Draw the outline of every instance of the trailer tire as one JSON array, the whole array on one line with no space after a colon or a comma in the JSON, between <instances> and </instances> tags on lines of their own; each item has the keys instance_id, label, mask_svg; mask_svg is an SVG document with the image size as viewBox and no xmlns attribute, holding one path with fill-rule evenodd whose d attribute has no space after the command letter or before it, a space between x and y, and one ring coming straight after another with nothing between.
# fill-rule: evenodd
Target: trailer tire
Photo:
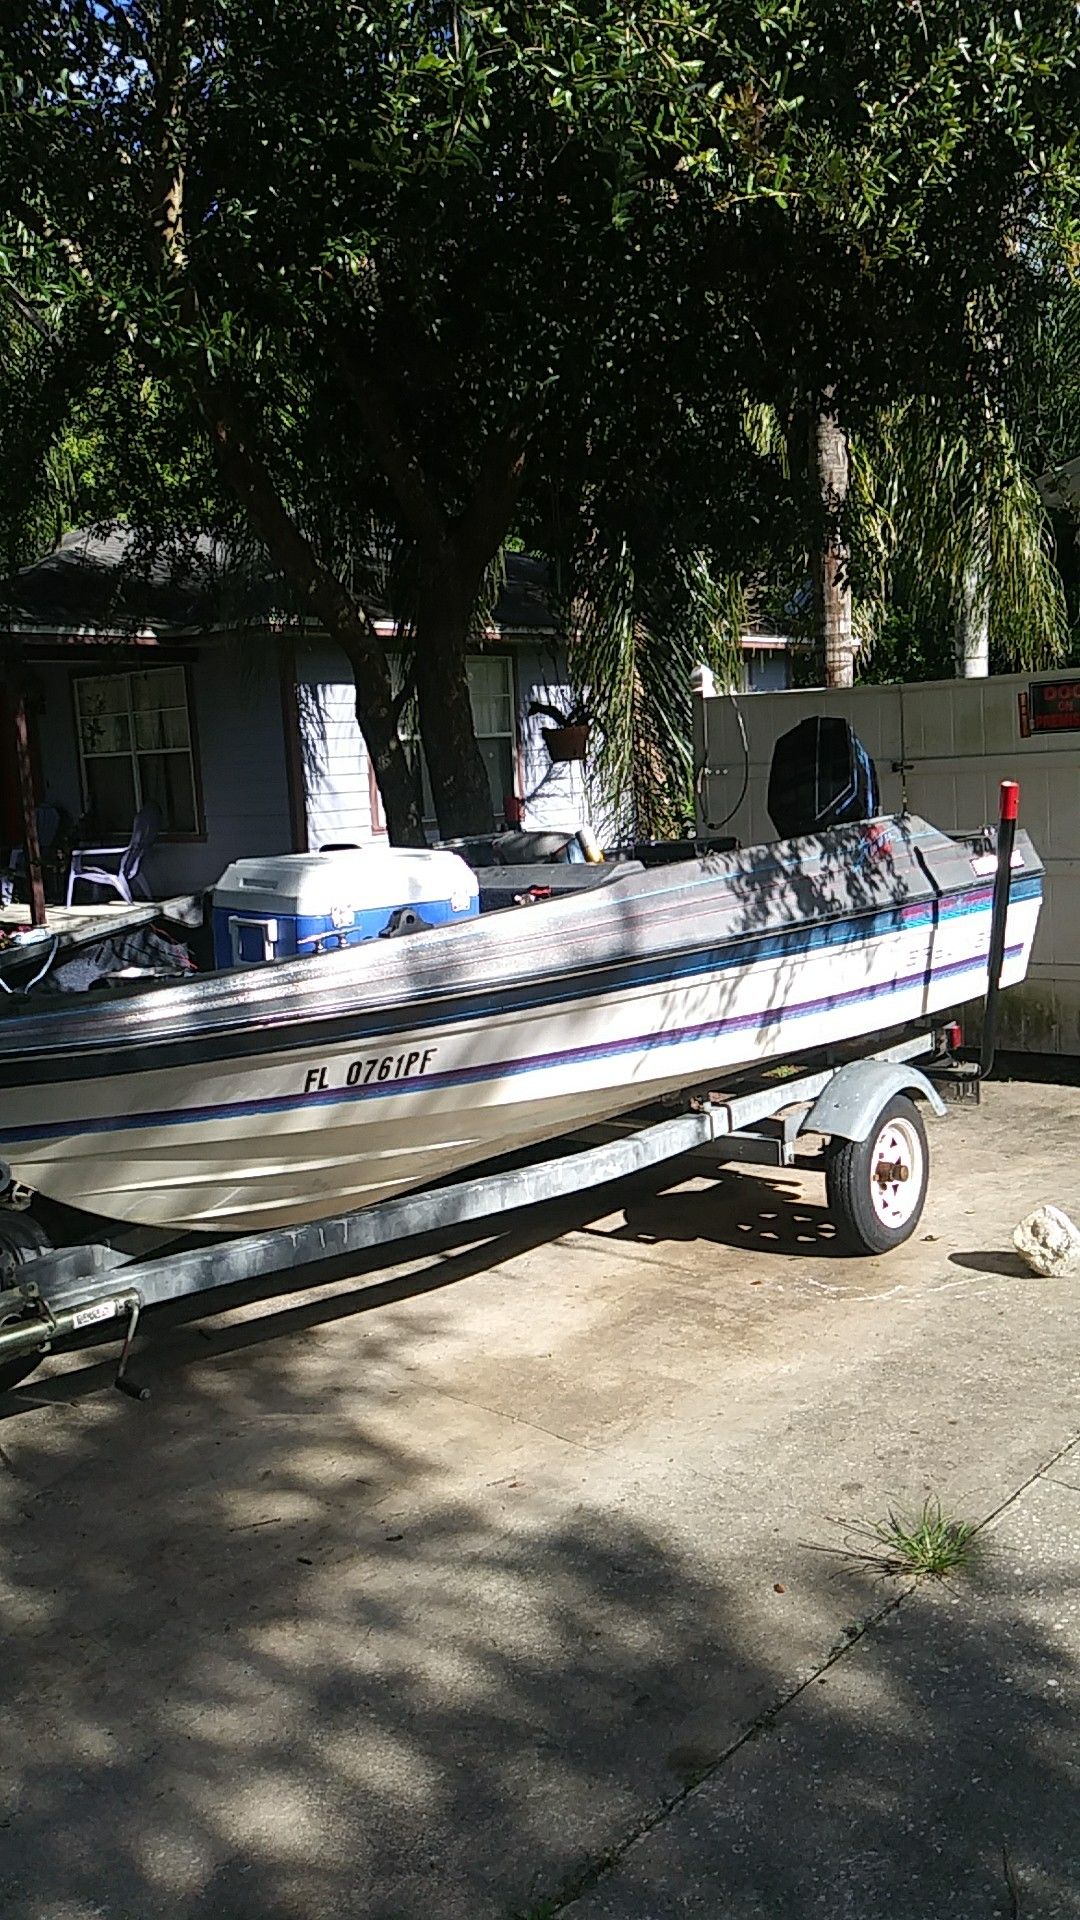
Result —
<instances>
[{"instance_id":1,"label":"trailer tire","mask_svg":"<svg viewBox=\"0 0 1080 1920\"><path fill-rule=\"evenodd\" d=\"M28 1214L0 1210L0 1263L13 1262L16 1269L51 1249L52 1243L48 1235ZM43 1356L39 1351L0 1363L0 1394L9 1391L36 1370ZM9 1324L17 1316L8 1316L7 1322L0 1320L0 1325ZM0 1287L4 1281L0 1271Z\"/></svg>"},{"instance_id":2,"label":"trailer tire","mask_svg":"<svg viewBox=\"0 0 1080 1920\"><path fill-rule=\"evenodd\" d=\"M833 1139L825 1167L828 1205L843 1249L863 1254L881 1255L904 1243L914 1231L922 1214L928 1186L929 1152L924 1121L914 1101L906 1094L897 1094L884 1104L864 1141Z\"/></svg>"}]
</instances>

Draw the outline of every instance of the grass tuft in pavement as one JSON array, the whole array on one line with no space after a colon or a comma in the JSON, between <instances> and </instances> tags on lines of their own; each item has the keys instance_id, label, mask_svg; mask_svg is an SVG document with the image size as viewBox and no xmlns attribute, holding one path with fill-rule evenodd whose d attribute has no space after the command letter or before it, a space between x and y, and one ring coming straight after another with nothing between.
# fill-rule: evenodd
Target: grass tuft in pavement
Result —
<instances>
[{"instance_id":1,"label":"grass tuft in pavement","mask_svg":"<svg viewBox=\"0 0 1080 1920\"><path fill-rule=\"evenodd\" d=\"M882 1577L910 1576L920 1579L944 1579L963 1570L971 1563L977 1529L973 1523L946 1515L939 1500L928 1497L918 1514L908 1517L892 1511L884 1522L847 1524L849 1534L865 1545L850 1544L840 1548L828 1547L818 1549L837 1555L850 1565L868 1568Z\"/></svg>"}]
</instances>

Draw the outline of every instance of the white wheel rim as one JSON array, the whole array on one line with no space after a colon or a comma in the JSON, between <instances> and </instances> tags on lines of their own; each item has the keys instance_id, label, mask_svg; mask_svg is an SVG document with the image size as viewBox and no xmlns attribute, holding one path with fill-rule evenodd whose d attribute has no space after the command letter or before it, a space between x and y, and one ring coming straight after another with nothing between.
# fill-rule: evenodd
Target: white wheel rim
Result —
<instances>
[{"instance_id":1,"label":"white wheel rim","mask_svg":"<svg viewBox=\"0 0 1080 1920\"><path fill-rule=\"evenodd\" d=\"M887 1121L875 1139L871 1157L870 1176L871 1202L877 1219L891 1232L908 1224L917 1212L922 1197L924 1178L924 1156L922 1143L916 1128L907 1120L898 1118Z\"/></svg>"}]
</instances>

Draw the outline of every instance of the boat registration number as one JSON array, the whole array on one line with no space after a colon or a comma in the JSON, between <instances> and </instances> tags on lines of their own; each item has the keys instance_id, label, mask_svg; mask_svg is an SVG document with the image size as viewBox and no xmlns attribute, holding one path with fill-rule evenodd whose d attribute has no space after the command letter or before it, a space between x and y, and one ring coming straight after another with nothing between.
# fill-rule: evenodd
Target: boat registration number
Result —
<instances>
[{"instance_id":1,"label":"boat registration number","mask_svg":"<svg viewBox=\"0 0 1080 1920\"><path fill-rule=\"evenodd\" d=\"M303 1092L312 1093L420 1077L428 1072L438 1050L434 1047L378 1056L360 1056L343 1063L330 1063L311 1067L305 1073Z\"/></svg>"}]
</instances>

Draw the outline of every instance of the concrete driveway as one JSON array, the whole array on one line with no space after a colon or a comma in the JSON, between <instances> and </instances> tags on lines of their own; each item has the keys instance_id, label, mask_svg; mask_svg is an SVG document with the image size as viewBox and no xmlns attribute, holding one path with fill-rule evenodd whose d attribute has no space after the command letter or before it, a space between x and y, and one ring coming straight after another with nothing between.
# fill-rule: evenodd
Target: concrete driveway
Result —
<instances>
[{"instance_id":1,"label":"concrete driveway","mask_svg":"<svg viewBox=\"0 0 1080 1920\"><path fill-rule=\"evenodd\" d=\"M146 1407L121 1400L92 1356L57 1360L11 1399L0 1429L2 1690L0 1908L5 1920L504 1920L507 1915L622 1920L852 1914L863 1920L1080 1915L1077 1700L1080 1461L1076 1363L1080 1286L1026 1275L1006 1249L1014 1220L1044 1198L1080 1213L1080 1089L1010 1083L933 1127L933 1196L916 1241L883 1262L838 1259L815 1183L753 1171L668 1187L611 1188L581 1207L506 1219L496 1240L432 1246L387 1276L354 1265L314 1292L247 1303L212 1320L156 1319L140 1342L136 1370L154 1391ZM817 1549L928 1495L987 1527L981 1567L945 1592L880 1580Z\"/></svg>"}]
</instances>

